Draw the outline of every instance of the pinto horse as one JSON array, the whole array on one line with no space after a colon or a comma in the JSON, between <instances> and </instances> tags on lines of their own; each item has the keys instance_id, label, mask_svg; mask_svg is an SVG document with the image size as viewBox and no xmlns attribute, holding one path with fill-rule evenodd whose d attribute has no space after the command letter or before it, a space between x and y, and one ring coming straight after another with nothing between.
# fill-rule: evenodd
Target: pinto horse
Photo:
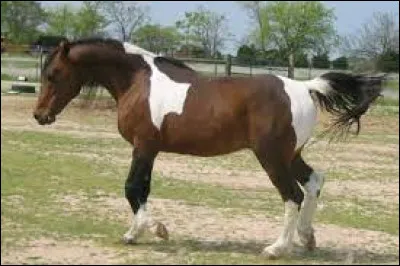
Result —
<instances>
[{"instance_id":1,"label":"pinto horse","mask_svg":"<svg viewBox=\"0 0 400 266\"><path fill-rule=\"evenodd\" d=\"M132 226L123 236L125 243L135 243L145 229L160 237L168 240L168 231L162 223L151 218L146 211L146 203L150 192L151 178L154 160L159 152L164 152L205 156L217 156L245 149L252 150L261 165L280 194L285 207L283 230L276 242L264 249L262 253L273 259L290 252L296 228L302 244L311 251L316 245L312 223L317 204L317 200L325 179L303 160L301 153L304 146L310 138L316 125L318 108L327 111L336 117L333 128L349 131L352 124L359 124L360 118L381 93L382 78L369 79L364 76L330 72L308 81L298 81L275 75L262 75L250 77L233 77L211 78L202 76L178 60L157 56L131 44L109 39L91 39L62 43L46 59L41 78L41 90L33 116L40 125L51 124L72 99L79 94L82 86L97 85L105 87L118 104L118 129L123 138L133 146L132 163L125 185L125 194L133 212Z\"/></svg>"}]
</instances>

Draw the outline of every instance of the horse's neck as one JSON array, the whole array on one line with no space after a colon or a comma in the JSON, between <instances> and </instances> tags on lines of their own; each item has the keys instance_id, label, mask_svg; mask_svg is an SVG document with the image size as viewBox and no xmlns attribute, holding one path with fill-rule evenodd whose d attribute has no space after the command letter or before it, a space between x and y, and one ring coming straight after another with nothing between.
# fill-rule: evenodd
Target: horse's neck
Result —
<instances>
[{"instance_id":1,"label":"horse's neck","mask_svg":"<svg viewBox=\"0 0 400 266\"><path fill-rule=\"evenodd\" d=\"M104 63L100 61L95 64L87 65L83 67L81 73L83 86L100 86L106 88L113 98L118 102L119 98L128 90L132 81L132 77L136 70L132 68L126 67L126 69L117 68L117 64L113 64L109 62L104 62Z\"/></svg>"}]
</instances>

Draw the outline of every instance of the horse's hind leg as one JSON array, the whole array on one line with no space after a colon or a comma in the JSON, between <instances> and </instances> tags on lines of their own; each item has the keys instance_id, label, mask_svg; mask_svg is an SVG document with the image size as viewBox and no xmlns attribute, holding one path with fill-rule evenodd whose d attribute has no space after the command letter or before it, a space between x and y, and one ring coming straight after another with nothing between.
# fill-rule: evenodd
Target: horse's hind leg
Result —
<instances>
[{"instance_id":1,"label":"horse's hind leg","mask_svg":"<svg viewBox=\"0 0 400 266\"><path fill-rule=\"evenodd\" d=\"M136 148L133 153L131 168L125 184L125 195L132 209L134 215L131 227L123 236L124 243L134 243L141 234L147 229L154 234L164 239L168 239L168 233L165 227L162 223L153 220L146 210L147 199L150 192L151 178L152 170L155 157L155 154L151 153L145 153L141 152Z\"/></svg>"},{"instance_id":2,"label":"horse's hind leg","mask_svg":"<svg viewBox=\"0 0 400 266\"><path fill-rule=\"evenodd\" d=\"M257 158L268 174L271 181L278 190L285 205L284 228L276 242L264 249L263 254L271 258L276 258L287 253L291 250L294 232L295 232L299 211L304 195L295 178L291 174L290 168L291 162L291 149L286 141L275 140L259 146L254 150Z\"/></svg>"},{"instance_id":3,"label":"horse's hind leg","mask_svg":"<svg viewBox=\"0 0 400 266\"><path fill-rule=\"evenodd\" d=\"M312 222L317 206L317 199L319 196L324 182L324 178L316 173L309 165L305 163L300 154L298 154L295 158L292 163L292 173L304 188L305 192L304 204L299 216L299 219L297 227L298 234L301 242L307 249L312 250L316 247L316 242L314 234L314 230L312 226Z\"/></svg>"}]
</instances>

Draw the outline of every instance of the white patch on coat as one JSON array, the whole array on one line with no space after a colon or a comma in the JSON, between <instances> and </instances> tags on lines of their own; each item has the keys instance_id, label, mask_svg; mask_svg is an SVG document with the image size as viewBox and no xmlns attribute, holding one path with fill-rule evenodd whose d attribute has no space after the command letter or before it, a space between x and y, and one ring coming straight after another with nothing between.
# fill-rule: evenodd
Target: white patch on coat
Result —
<instances>
[{"instance_id":1,"label":"white patch on coat","mask_svg":"<svg viewBox=\"0 0 400 266\"><path fill-rule=\"evenodd\" d=\"M142 205L134 216L132 220L131 226L129 230L125 233L123 237L126 242L133 242L137 240L137 239L144 230L146 227L147 222L146 207L145 205Z\"/></svg>"},{"instance_id":2,"label":"white patch on coat","mask_svg":"<svg viewBox=\"0 0 400 266\"><path fill-rule=\"evenodd\" d=\"M149 103L150 107L151 117L153 124L160 130L163 121L165 116L170 113L176 113L179 115L182 113L188 90L191 85L190 83L179 83L174 81L158 69L154 63L154 58L156 55L134 45L128 43L124 43L124 47L127 53L137 53L142 55L147 64L151 67L152 73L150 80L151 84L150 89Z\"/></svg>"},{"instance_id":3,"label":"white patch on coat","mask_svg":"<svg viewBox=\"0 0 400 266\"><path fill-rule=\"evenodd\" d=\"M282 80L284 84L284 89L289 97L290 99L292 118L292 125L295 131L296 135L296 150L305 144L312 134L314 128L317 122L317 109L311 96L309 92L309 88L306 82L298 81L287 78L282 76L277 76Z\"/></svg>"},{"instance_id":4,"label":"white patch on coat","mask_svg":"<svg viewBox=\"0 0 400 266\"><path fill-rule=\"evenodd\" d=\"M304 188L306 191L306 193L311 195L312 196L316 197L318 196L317 193L321 190L324 183L324 178L322 175L318 174L314 171L310 174L309 181L304 184Z\"/></svg>"},{"instance_id":5,"label":"white patch on coat","mask_svg":"<svg viewBox=\"0 0 400 266\"><path fill-rule=\"evenodd\" d=\"M308 237L312 236L313 232L312 221L314 217L315 211L317 207L317 198L321 190L324 183L324 179L323 176L319 175L313 171L310 176L308 182L304 185L305 195L303 203L303 208L301 209L298 224L298 228L297 226L299 236L302 242L306 242Z\"/></svg>"},{"instance_id":6,"label":"white patch on coat","mask_svg":"<svg viewBox=\"0 0 400 266\"><path fill-rule=\"evenodd\" d=\"M297 223L299 211L298 210L299 205L289 199L285 204L284 227L279 237L275 243L265 248L263 252L264 253L270 256L276 257L286 253L290 251L292 246L293 238Z\"/></svg>"}]
</instances>

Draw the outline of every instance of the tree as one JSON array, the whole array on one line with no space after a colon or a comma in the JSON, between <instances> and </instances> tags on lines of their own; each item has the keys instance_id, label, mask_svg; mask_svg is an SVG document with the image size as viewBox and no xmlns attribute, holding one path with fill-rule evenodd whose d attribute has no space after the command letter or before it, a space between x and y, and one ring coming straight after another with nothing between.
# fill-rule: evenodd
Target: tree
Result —
<instances>
[{"instance_id":1,"label":"tree","mask_svg":"<svg viewBox=\"0 0 400 266\"><path fill-rule=\"evenodd\" d=\"M206 53L203 48L204 47L196 45L190 44L184 44L183 43L177 52L178 56L185 57L199 58L203 58L206 57Z\"/></svg>"},{"instance_id":2,"label":"tree","mask_svg":"<svg viewBox=\"0 0 400 266\"><path fill-rule=\"evenodd\" d=\"M307 54L303 52L297 52L295 56L295 65L298 67L304 68L308 68L309 66L308 57L307 59Z\"/></svg>"},{"instance_id":3,"label":"tree","mask_svg":"<svg viewBox=\"0 0 400 266\"><path fill-rule=\"evenodd\" d=\"M225 42L230 34L225 26L227 21L225 16L208 10L203 7L204 6L199 6L197 11L191 12L185 12L185 18L176 22L176 26L183 31L186 41L187 45L191 40L192 44L200 43L204 48L206 52L207 56L215 57L217 55L217 51L223 48Z\"/></svg>"},{"instance_id":4,"label":"tree","mask_svg":"<svg viewBox=\"0 0 400 266\"><path fill-rule=\"evenodd\" d=\"M347 57L343 56L341 57L340 57L332 61L332 65L334 69L339 69L344 70L348 69L348 61Z\"/></svg>"},{"instance_id":5,"label":"tree","mask_svg":"<svg viewBox=\"0 0 400 266\"><path fill-rule=\"evenodd\" d=\"M100 11L100 3L93 1L84 1L82 6L77 13L73 22L73 26L74 36L78 38L93 36L99 36L99 37L104 35L104 30L107 25L107 21Z\"/></svg>"},{"instance_id":6,"label":"tree","mask_svg":"<svg viewBox=\"0 0 400 266\"><path fill-rule=\"evenodd\" d=\"M380 55L377 61L377 68L382 71L385 72L399 72L399 53L391 50L390 50Z\"/></svg>"},{"instance_id":7,"label":"tree","mask_svg":"<svg viewBox=\"0 0 400 266\"><path fill-rule=\"evenodd\" d=\"M326 8L321 2L311 2L276 1L262 5L260 14L264 16L260 21L266 25L261 28L267 31L263 36L268 37L268 43L277 48L288 61L288 77L293 78L294 74L295 57L297 53L314 51L321 52L326 51L337 40L333 24L335 17L332 9Z\"/></svg>"},{"instance_id":8,"label":"tree","mask_svg":"<svg viewBox=\"0 0 400 266\"><path fill-rule=\"evenodd\" d=\"M248 15L254 24L257 25L257 29L253 33L252 39L258 44L261 51L266 51L270 32L269 23L265 19L269 18L264 14L265 10L262 1L240 1L238 2L248 13Z\"/></svg>"},{"instance_id":9,"label":"tree","mask_svg":"<svg viewBox=\"0 0 400 266\"><path fill-rule=\"evenodd\" d=\"M394 60L393 63L395 63L395 57L387 55L399 53L399 36L398 13L386 12L377 12L369 19L368 19L356 33L348 36L344 36L343 49L345 53L359 61L361 65L370 66L372 65L375 70L383 70L384 66L383 61L382 63L383 58Z\"/></svg>"},{"instance_id":10,"label":"tree","mask_svg":"<svg viewBox=\"0 0 400 266\"><path fill-rule=\"evenodd\" d=\"M147 24L137 29L133 34L132 41L136 44L145 49L157 53L163 52L166 53L170 53L175 51L180 43L181 39L181 35L175 27L165 27L158 25Z\"/></svg>"},{"instance_id":11,"label":"tree","mask_svg":"<svg viewBox=\"0 0 400 266\"><path fill-rule=\"evenodd\" d=\"M137 2L113 1L101 1L100 4L102 10L106 16L108 22L115 27L117 32L119 32L120 37L122 41L127 41L131 39L133 33L137 28L146 23L148 10L146 7Z\"/></svg>"},{"instance_id":12,"label":"tree","mask_svg":"<svg viewBox=\"0 0 400 266\"><path fill-rule=\"evenodd\" d=\"M7 37L10 42L20 44L25 43L29 43L35 39L39 34L38 27L43 23L45 18L45 14L39 2L33 1L1 1L1 29L2 33L7 33Z\"/></svg>"},{"instance_id":13,"label":"tree","mask_svg":"<svg viewBox=\"0 0 400 266\"><path fill-rule=\"evenodd\" d=\"M327 53L322 53L324 54L319 54L314 56L312 59L312 63L313 67L318 68L326 69L330 67L330 63L329 58Z\"/></svg>"},{"instance_id":14,"label":"tree","mask_svg":"<svg viewBox=\"0 0 400 266\"><path fill-rule=\"evenodd\" d=\"M255 61L256 53L257 53L256 49L254 45L249 46L247 45L243 45L238 49L237 54L237 61L242 64L250 64L254 62Z\"/></svg>"},{"instance_id":15,"label":"tree","mask_svg":"<svg viewBox=\"0 0 400 266\"><path fill-rule=\"evenodd\" d=\"M46 33L50 35L59 35L67 37L68 39L72 39L74 36L74 25L76 18L76 13L73 7L69 4L65 4L51 8L46 11L47 15L47 26Z\"/></svg>"}]
</instances>

